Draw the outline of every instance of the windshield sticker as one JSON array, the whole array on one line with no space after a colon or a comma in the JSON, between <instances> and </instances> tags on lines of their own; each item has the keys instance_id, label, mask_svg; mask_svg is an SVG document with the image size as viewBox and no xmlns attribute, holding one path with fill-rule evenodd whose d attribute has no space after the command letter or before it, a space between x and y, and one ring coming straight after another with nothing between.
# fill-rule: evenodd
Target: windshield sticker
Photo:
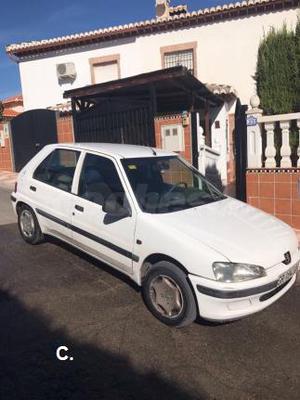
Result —
<instances>
[{"instance_id":1,"label":"windshield sticker","mask_svg":"<svg viewBox=\"0 0 300 400\"><path fill-rule=\"evenodd\" d=\"M131 170L137 170L137 166L133 164L129 165L128 164L128 169Z\"/></svg>"}]
</instances>

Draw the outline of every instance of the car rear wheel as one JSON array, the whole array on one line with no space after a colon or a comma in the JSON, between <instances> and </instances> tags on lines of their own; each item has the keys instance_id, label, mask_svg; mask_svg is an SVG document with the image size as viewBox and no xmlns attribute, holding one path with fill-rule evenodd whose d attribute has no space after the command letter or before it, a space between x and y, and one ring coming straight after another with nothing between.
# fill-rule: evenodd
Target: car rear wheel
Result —
<instances>
[{"instance_id":1,"label":"car rear wheel","mask_svg":"<svg viewBox=\"0 0 300 400\"><path fill-rule=\"evenodd\" d=\"M177 267L176 265L166 261L161 261L152 266L146 276L142 288L144 300L147 306L154 316L164 323L171 326L182 327L190 324L197 318L197 308L192 290L188 282L186 274Z\"/></svg>"},{"instance_id":2,"label":"car rear wheel","mask_svg":"<svg viewBox=\"0 0 300 400\"><path fill-rule=\"evenodd\" d=\"M18 225L20 233L23 239L28 243L34 245L39 243L43 241L44 237L42 233L37 219L33 210L29 207L24 205L19 209L18 214Z\"/></svg>"}]
</instances>

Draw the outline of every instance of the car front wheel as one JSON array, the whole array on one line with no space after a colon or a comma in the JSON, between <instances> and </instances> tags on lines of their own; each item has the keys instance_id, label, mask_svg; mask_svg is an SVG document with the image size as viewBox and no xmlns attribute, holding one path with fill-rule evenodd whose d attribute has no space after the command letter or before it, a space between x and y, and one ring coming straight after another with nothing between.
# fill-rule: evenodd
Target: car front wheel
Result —
<instances>
[{"instance_id":1,"label":"car front wheel","mask_svg":"<svg viewBox=\"0 0 300 400\"><path fill-rule=\"evenodd\" d=\"M197 318L197 307L192 290L188 282L186 274L182 271L173 263L165 261L161 261L152 266L146 276L142 286L143 296L145 303L154 316L164 323L171 326L182 327L189 325Z\"/></svg>"},{"instance_id":2,"label":"car front wheel","mask_svg":"<svg viewBox=\"0 0 300 400\"><path fill-rule=\"evenodd\" d=\"M20 233L22 237L26 242L34 245L39 243L43 241L43 235L40 228L38 221L32 209L25 205L19 209L18 214L18 225Z\"/></svg>"}]
</instances>

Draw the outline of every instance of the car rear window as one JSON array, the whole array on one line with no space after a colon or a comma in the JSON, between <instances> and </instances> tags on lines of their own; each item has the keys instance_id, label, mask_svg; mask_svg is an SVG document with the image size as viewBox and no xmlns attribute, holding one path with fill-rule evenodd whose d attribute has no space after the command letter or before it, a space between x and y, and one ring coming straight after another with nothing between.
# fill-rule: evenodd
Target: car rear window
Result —
<instances>
[{"instance_id":1,"label":"car rear window","mask_svg":"<svg viewBox=\"0 0 300 400\"><path fill-rule=\"evenodd\" d=\"M56 149L45 158L37 168L34 173L33 178L37 180L50 185L67 192L71 192L72 184L76 166L81 152L77 151L64 149Z\"/></svg>"}]
</instances>

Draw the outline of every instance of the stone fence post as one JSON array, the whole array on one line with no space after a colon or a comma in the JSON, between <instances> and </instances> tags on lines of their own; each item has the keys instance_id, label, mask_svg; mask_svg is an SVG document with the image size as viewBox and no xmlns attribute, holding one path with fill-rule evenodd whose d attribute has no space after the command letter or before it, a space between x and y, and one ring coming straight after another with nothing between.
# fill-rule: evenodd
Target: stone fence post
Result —
<instances>
[{"instance_id":1,"label":"stone fence post","mask_svg":"<svg viewBox=\"0 0 300 400\"><path fill-rule=\"evenodd\" d=\"M246 112L247 118L247 147L248 163L247 168L262 168L262 143L261 126L258 119L262 116L263 111L260 108L259 110L260 100L258 96L255 95L251 97L250 102L251 108Z\"/></svg>"}]
</instances>

